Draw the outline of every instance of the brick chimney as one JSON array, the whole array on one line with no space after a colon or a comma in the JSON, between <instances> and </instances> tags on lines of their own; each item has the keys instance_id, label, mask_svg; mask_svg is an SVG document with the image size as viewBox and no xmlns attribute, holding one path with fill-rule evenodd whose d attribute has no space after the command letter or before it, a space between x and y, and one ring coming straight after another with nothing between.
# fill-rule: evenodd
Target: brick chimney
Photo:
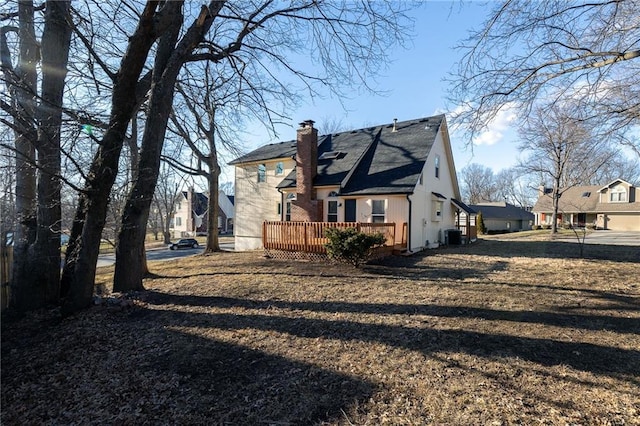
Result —
<instances>
[{"instance_id":1,"label":"brick chimney","mask_svg":"<svg viewBox=\"0 0 640 426\"><path fill-rule=\"evenodd\" d=\"M309 120L300 123L300 127L297 131L296 174L296 189L297 195L296 199L292 204L292 209L291 216L293 221L322 221L321 203L316 200L316 191L313 186L313 181L317 173L318 148L318 138L317 129L313 128L314 121Z\"/></svg>"}]
</instances>

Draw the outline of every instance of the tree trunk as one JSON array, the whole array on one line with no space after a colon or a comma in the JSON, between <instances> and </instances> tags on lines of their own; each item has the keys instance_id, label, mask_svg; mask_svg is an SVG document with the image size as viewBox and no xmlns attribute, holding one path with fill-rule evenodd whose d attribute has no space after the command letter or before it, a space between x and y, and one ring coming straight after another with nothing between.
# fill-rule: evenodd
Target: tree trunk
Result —
<instances>
[{"instance_id":1,"label":"tree trunk","mask_svg":"<svg viewBox=\"0 0 640 426\"><path fill-rule=\"evenodd\" d=\"M19 23L18 36L20 45L18 63L15 73L17 79L7 78L6 81L14 83L9 88L13 100L15 130L16 162L16 226L14 234L14 258L12 272L10 307L23 311L41 306L45 303L44 296L40 299L31 286L29 277L32 272L29 261L31 257L30 248L36 237L36 188L35 147L37 139L37 131L34 124L37 87L37 75L36 66L39 56L34 26L34 10L33 3L29 1L18 2ZM3 67L12 67L7 51L2 54Z\"/></svg>"},{"instance_id":2,"label":"tree trunk","mask_svg":"<svg viewBox=\"0 0 640 426\"><path fill-rule=\"evenodd\" d=\"M209 194L208 201L208 222L207 227L208 231L206 244L205 253L217 252L220 251L218 229L219 205L219 201L218 197L219 193L219 179L220 169L217 163L217 157L215 154L215 148L214 146L208 159L209 172L208 175Z\"/></svg>"},{"instance_id":3,"label":"tree trunk","mask_svg":"<svg viewBox=\"0 0 640 426\"><path fill-rule=\"evenodd\" d=\"M142 280L146 273L144 259L144 244L150 207L152 201L159 172L161 153L169 114L173 100L173 87L182 63L173 63L173 68L168 66L177 41L183 20L181 1L170 4L174 7L175 18L169 31L160 38L152 78L151 95L149 99L149 110L143 136L136 177L126 202L122 217L122 225L117 239L115 268L113 290L117 292L137 291L144 290Z\"/></svg>"},{"instance_id":4,"label":"tree trunk","mask_svg":"<svg viewBox=\"0 0 640 426\"><path fill-rule=\"evenodd\" d=\"M45 295L46 302L50 304L58 304L60 299L60 268L61 258L60 245L61 223L60 175L61 171L61 151L60 136L62 120L62 106L71 36L71 28L69 24L70 1L48 1L46 6L45 25L42 38L42 81L40 121L37 150L38 154L38 180L37 237L34 246L34 256L30 258L32 265L32 277L36 282L34 287Z\"/></svg>"},{"instance_id":5,"label":"tree trunk","mask_svg":"<svg viewBox=\"0 0 640 426\"><path fill-rule=\"evenodd\" d=\"M69 314L90 306L94 290L95 273L102 233L105 223L109 195L117 174L119 159L128 124L134 114L137 101L136 96L132 96L136 91L139 78L151 47L162 29L158 28L155 10L160 2L148 2L140 18L139 26L131 37L114 85L109 126L93 159L83 193L79 201L65 261L61 286L68 291L62 307L63 314Z\"/></svg>"},{"instance_id":6,"label":"tree trunk","mask_svg":"<svg viewBox=\"0 0 640 426\"><path fill-rule=\"evenodd\" d=\"M114 291L124 292L144 289L142 281L144 273L139 257L135 255L144 244L148 216L159 173L160 161L164 138L173 100L175 84L179 71L189 55L202 39L210 27L214 18L223 6L224 2L212 2L209 7L202 10L199 16L190 27L177 45L175 45L180 27L174 28L175 36L168 34L160 40L155 64L151 95L149 101L149 113L143 137L138 176L130 193L123 213L122 228L118 239L114 280Z\"/></svg>"}]
</instances>

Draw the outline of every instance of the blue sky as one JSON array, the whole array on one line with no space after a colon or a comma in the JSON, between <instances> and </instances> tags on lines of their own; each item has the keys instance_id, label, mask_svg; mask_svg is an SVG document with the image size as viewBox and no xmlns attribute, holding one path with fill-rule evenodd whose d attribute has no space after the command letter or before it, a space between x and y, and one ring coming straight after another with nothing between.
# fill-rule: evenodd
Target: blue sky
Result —
<instances>
[{"instance_id":1,"label":"blue sky","mask_svg":"<svg viewBox=\"0 0 640 426\"><path fill-rule=\"evenodd\" d=\"M394 117L401 121L447 112L446 97L449 85L444 80L462 55L453 47L467 36L469 30L480 26L488 14L487 7L478 2L461 2L429 1L411 13L415 18L415 37L407 49L390 49L391 64L377 80L375 87L387 94L377 95L351 93L348 100L343 101L345 110L336 99L328 97L307 102L291 113L291 125L278 127L279 137L271 140L263 128L255 127L246 144L246 148L251 149L270 142L294 139L298 122L311 118L320 125L330 119L340 120L349 130L377 124L391 123ZM474 145L473 153L465 147L461 138L452 131L451 138L456 166L458 171L471 162L479 163L497 171L515 165L517 158L517 134L507 125L510 118L506 113L491 128L490 132L480 137ZM233 180L233 172L228 169L222 180Z\"/></svg>"}]
</instances>

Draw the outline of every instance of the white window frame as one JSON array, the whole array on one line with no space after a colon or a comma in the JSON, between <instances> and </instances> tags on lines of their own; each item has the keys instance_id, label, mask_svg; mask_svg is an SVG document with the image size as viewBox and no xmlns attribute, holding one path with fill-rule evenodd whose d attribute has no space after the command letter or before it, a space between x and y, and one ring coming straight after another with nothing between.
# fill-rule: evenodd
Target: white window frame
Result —
<instances>
[{"instance_id":1,"label":"white window frame","mask_svg":"<svg viewBox=\"0 0 640 426\"><path fill-rule=\"evenodd\" d=\"M371 223L386 223L386 200L382 199L371 199ZM382 213L380 213L379 209L380 205L382 208ZM377 210L376 205L378 208Z\"/></svg>"},{"instance_id":2,"label":"white window frame","mask_svg":"<svg viewBox=\"0 0 640 426\"><path fill-rule=\"evenodd\" d=\"M260 183L265 183L267 179L267 169L266 164L262 163L264 164L259 164L257 170L257 182Z\"/></svg>"},{"instance_id":3,"label":"white window frame","mask_svg":"<svg viewBox=\"0 0 640 426\"><path fill-rule=\"evenodd\" d=\"M327 203L327 222L338 222L338 201L336 200L328 200Z\"/></svg>"},{"instance_id":4,"label":"white window frame","mask_svg":"<svg viewBox=\"0 0 640 426\"><path fill-rule=\"evenodd\" d=\"M432 221L440 221L442 220L443 212L443 208L444 204L443 201L439 200L434 200L433 202L432 200L433 206L433 214Z\"/></svg>"},{"instance_id":5,"label":"white window frame","mask_svg":"<svg viewBox=\"0 0 640 426\"><path fill-rule=\"evenodd\" d=\"M624 188L618 187L611 189L609 198L610 202L626 202L627 200L627 195L626 197L627 192Z\"/></svg>"}]
</instances>

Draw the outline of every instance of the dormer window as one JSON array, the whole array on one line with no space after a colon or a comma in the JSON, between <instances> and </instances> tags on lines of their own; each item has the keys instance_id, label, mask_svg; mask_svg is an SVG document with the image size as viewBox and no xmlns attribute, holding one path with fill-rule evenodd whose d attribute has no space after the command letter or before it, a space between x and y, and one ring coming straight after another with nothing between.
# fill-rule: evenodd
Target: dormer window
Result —
<instances>
[{"instance_id":1,"label":"dormer window","mask_svg":"<svg viewBox=\"0 0 640 426\"><path fill-rule=\"evenodd\" d=\"M626 202L627 198L626 195L626 190L620 187L616 187L611 189L610 194L610 201L613 202Z\"/></svg>"}]
</instances>

